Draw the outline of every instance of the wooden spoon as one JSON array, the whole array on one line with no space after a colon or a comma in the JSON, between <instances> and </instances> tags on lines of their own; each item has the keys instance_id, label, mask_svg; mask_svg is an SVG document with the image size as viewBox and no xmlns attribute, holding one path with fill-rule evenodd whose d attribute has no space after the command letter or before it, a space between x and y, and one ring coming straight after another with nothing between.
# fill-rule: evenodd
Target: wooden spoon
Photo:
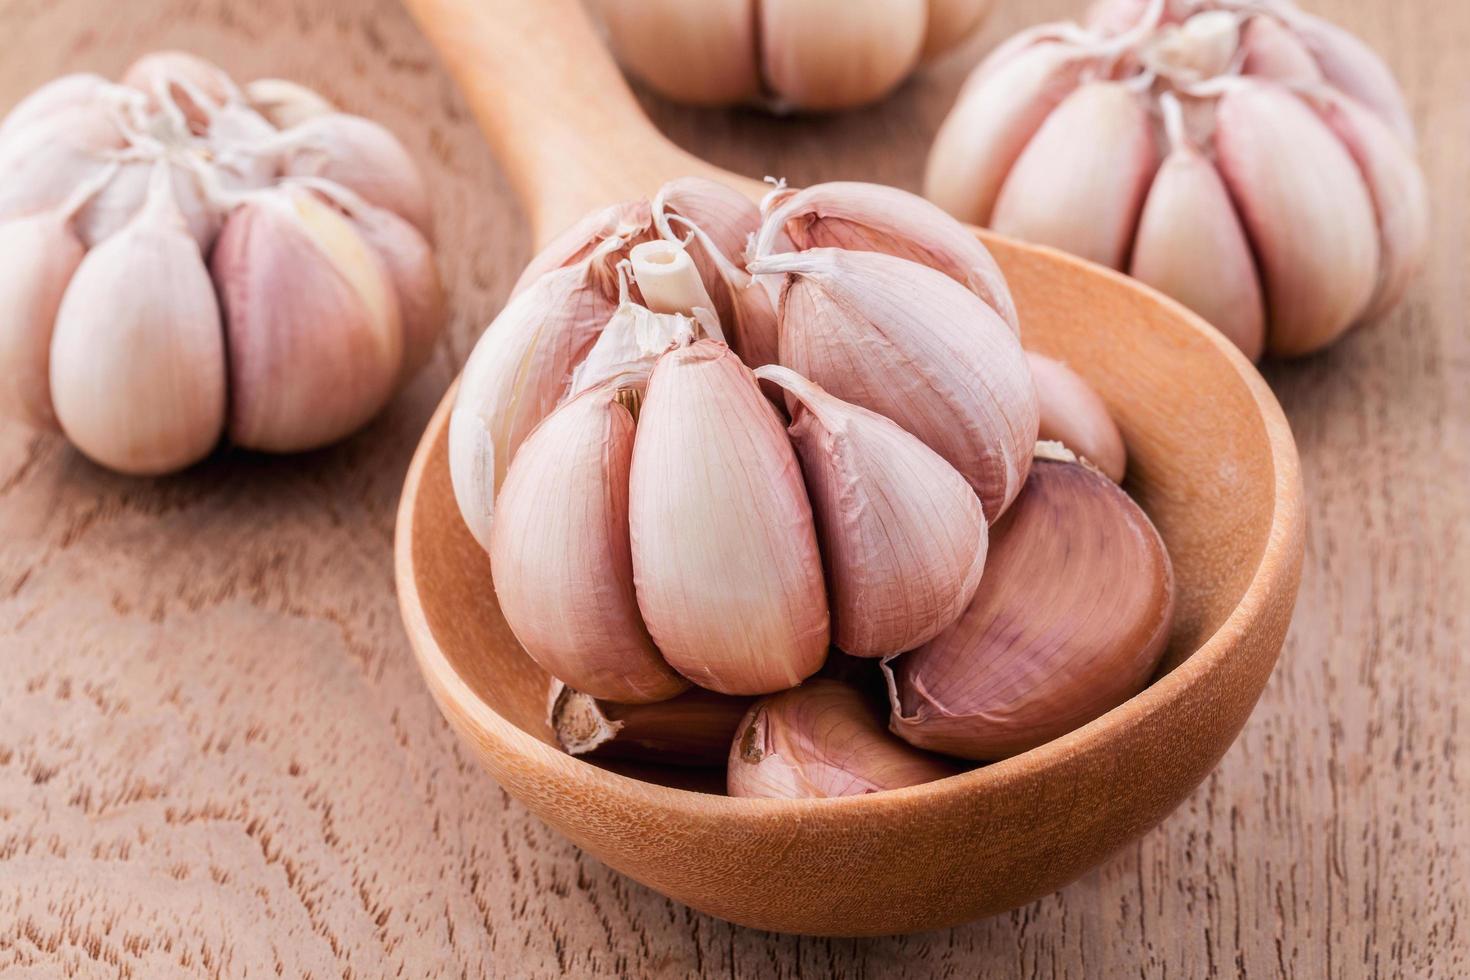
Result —
<instances>
[{"instance_id":1,"label":"wooden spoon","mask_svg":"<svg viewBox=\"0 0 1470 980\"><path fill-rule=\"evenodd\" d=\"M768 929L830 935L865 935L933 929L1021 905L1070 881L1161 820L1207 775L1243 726L1279 654L1296 596L1304 542L1300 479L1292 434L1267 386L1232 344L1183 307L1122 276L1058 253L981 233L1008 276L1029 348L1070 363L1098 389L1119 423L1130 452L1130 490L1149 512L1169 546L1180 593L1164 674L1140 695L1077 731L1011 759L937 782L875 795L816 801L739 800L673 788L678 778L653 768L635 779L565 755L556 747L544 717L548 678L522 653L495 605L488 560L459 517L448 475L446 433L452 389L428 426L407 477L396 533L396 573L403 619L426 681L449 721L490 774L511 794L590 853L669 896L729 920ZM647 194L668 179L693 173L716 177L758 194L762 185L721 172L669 143L648 124L575 0L405 0L460 83L530 216L535 240L541 244L592 207Z\"/></svg>"}]
</instances>

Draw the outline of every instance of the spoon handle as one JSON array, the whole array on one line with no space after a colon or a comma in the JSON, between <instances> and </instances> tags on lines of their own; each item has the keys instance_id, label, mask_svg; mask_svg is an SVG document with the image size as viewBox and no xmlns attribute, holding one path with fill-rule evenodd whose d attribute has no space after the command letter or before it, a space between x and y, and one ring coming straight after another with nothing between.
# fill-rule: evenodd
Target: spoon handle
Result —
<instances>
[{"instance_id":1,"label":"spoon handle","mask_svg":"<svg viewBox=\"0 0 1470 980\"><path fill-rule=\"evenodd\" d=\"M404 0L405 5L440 53L493 148L526 212L538 247L583 214L597 206L649 193L666 179L692 172L710 173L714 169L675 146L650 123L597 34L579 0Z\"/></svg>"}]
</instances>

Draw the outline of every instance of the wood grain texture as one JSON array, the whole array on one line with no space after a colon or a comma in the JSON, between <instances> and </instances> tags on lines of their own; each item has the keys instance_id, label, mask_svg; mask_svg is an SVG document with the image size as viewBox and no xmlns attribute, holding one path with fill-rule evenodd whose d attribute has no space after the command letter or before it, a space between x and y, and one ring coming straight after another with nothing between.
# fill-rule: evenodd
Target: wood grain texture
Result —
<instances>
[{"instance_id":1,"label":"wood grain texture","mask_svg":"<svg viewBox=\"0 0 1470 980\"><path fill-rule=\"evenodd\" d=\"M243 77L269 73L298 78L395 128L430 170L454 323L430 368L371 429L336 449L286 461L230 452L168 481L130 481L104 474L55 441L0 427L0 970L7 976L456 976L649 975L816 976L1367 975L1458 976L1470 971L1470 806L1463 743L1469 700L1470 340L1465 177L1470 136L1470 7L1419 0L1322 0L1311 7L1376 40L1407 86L1437 206L1431 270L1394 315L1316 358L1266 369L1296 430L1311 508L1302 598L1282 663L1241 739L1204 786L1160 828L1083 880L1018 912L948 931L880 941L800 940L739 929L668 902L586 857L494 788L460 747L419 680L398 621L390 571L393 516L403 470L436 400L527 258L528 239L489 153L428 48L396 5L277 0L108 4L95 0L0 0L0 106L70 67L116 72L137 52L169 44L197 49ZM916 187L926 145L971 60L1016 27L1069 12L1066 0L1003 5L979 41L875 110L831 119L783 120L646 105L674 140L725 167L794 181L854 176Z\"/></svg>"}]
</instances>

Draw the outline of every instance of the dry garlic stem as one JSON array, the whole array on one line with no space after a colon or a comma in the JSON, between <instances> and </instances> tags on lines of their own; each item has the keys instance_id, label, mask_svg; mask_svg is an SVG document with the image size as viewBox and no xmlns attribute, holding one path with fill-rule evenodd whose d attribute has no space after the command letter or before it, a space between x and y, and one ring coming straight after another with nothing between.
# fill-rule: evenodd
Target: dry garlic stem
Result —
<instances>
[{"instance_id":1,"label":"dry garlic stem","mask_svg":"<svg viewBox=\"0 0 1470 980\"><path fill-rule=\"evenodd\" d=\"M957 469L978 493L988 518L994 522L1019 491L1029 466L1039 420L1036 395L1019 341L1002 318L968 289L942 273L910 261L878 253L818 248L758 258L748 266L755 275L784 275L779 308L781 361L839 398L885 416L924 442Z\"/></svg>"},{"instance_id":2,"label":"dry garlic stem","mask_svg":"<svg viewBox=\"0 0 1470 980\"><path fill-rule=\"evenodd\" d=\"M857 690L837 681L819 679L757 702L742 721L728 755L727 790L731 796L789 799L841 797L896 789L944 778L960 771L956 765L913 748L884 731L881 712Z\"/></svg>"},{"instance_id":3,"label":"dry garlic stem","mask_svg":"<svg viewBox=\"0 0 1470 980\"><path fill-rule=\"evenodd\" d=\"M1123 438L1102 399L1085 380L1066 364L1028 351L1027 358L1036 388L1040 407L1039 440L1060 442L1096 466L1115 483L1120 483L1125 475L1127 456Z\"/></svg>"},{"instance_id":4,"label":"dry garlic stem","mask_svg":"<svg viewBox=\"0 0 1470 980\"><path fill-rule=\"evenodd\" d=\"M619 702L639 703L669 699L690 684L663 661L641 620L635 595L629 536L628 483L634 444L635 419L619 400L619 386L607 384L578 396L549 415L520 447L502 488L489 549L497 597L507 622L529 655L555 677L594 697Z\"/></svg>"},{"instance_id":5,"label":"dry garlic stem","mask_svg":"<svg viewBox=\"0 0 1470 980\"><path fill-rule=\"evenodd\" d=\"M751 704L751 698L727 696L695 687L669 700L644 704L622 704L599 700L553 681L550 697L550 722L560 744L569 754L601 759L619 759L679 766L715 767L725 765L737 727Z\"/></svg>"},{"instance_id":6,"label":"dry garlic stem","mask_svg":"<svg viewBox=\"0 0 1470 980\"><path fill-rule=\"evenodd\" d=\"M801 462L815 517L831 601L834 642L839 649L859 657L885 656L913 648L931 639L958 619L979 585L985 562L987 525L979 500L961 475L940 456L888 419L834 397L787 368L768 365L755 371L758 378L776 383L788 392L793 418L789 431Z\"/></svg>"},{"instance_id":7,"label":"dry garlic stem","mask_svg":"<svg viewBox=\"0 0 1470 980\"><path fill-rule=\"evenodd\" d=\"M1042 443L1022 495L992 531L987 571L973 602L956 624L920 649L883 662L889 677L893 731L915 746L971 759L999 759L1030 749L1091 721L1142 689L1158 665L1168 639L1174 600L1173 575L1163 543L1144 512L1113 482L1052 444Z\"/></svg>"},{"instance_id":8,"label":"dry garlic stem","mask_svg":"<svg viewBox=\"0 0 1470 980\"><path fill-rule=\"evenodd\" d=\"M789 688L820 668L828 650L829 620L812 512L795 455L772 406L761 394L753 375L726 346L706 339L665 354L654 369L642 407L632 461L629 513L637 599L647 628L669 665L701 686L727 694L759 694Z\"/></svg>"}]
</instances>

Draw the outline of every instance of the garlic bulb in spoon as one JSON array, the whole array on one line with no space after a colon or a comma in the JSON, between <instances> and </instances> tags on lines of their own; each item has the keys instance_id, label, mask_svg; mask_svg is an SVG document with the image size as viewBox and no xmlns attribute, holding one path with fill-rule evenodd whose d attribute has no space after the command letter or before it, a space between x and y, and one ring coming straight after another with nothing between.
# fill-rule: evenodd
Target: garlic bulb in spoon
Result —
<instances>
[{"instance_id":1,"label":"garlic bulb in spoon","mask_svg":"<svg viewBox=\"0 0 1470 980\"><path fill-rule=\"evenodd\" d=\"M324 445L364 425L427 357L445 318L443 290L427 239L428 210L421 179L401 145L377 124L322 109L325 100L286 82L246 94L222 69L186 52L161 52L141 57L116 84L92 75L67 76L39 89L0 123L0 249L14 256L0 321L0 410L33 425L58 425L91 459L129 473L161 473L188 465L209 452L223 435L250 448L292 452ZM251 98L276 111L275 123L252 107Z\"/></svg>"},{"instance_id":2,"label":"garlic bulb in spoon","mask_svg":"<svg viewBox=\"0 0 1470 980\"><path fill-rule=\"evenodd\" d=\"M959 218L1068 251L1130 273L1206 316L1248 355L1298 356L1326 347L1356 323L1378 316L1398 302L1423 265L1427 248L1428 201L1403 100L1386 66L1359 40L1288 2L1108 0L1094 5L1086 24L1044 24L999 47L975 72L935 139L925 180L926 195Z\"/></svg>"}]
</instances>

